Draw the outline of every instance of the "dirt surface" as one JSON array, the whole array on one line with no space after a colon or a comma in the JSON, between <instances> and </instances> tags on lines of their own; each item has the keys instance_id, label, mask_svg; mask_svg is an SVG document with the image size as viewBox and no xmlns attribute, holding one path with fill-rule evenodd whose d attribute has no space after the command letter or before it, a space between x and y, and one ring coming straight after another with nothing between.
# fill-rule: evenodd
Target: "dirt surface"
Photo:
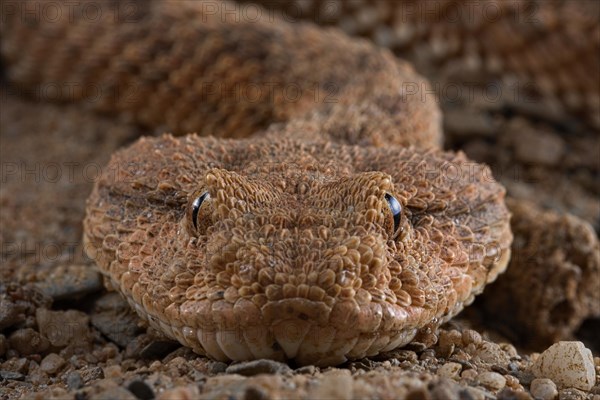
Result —
<instances>
[{"instance_id":1,"label":"dirt surface","mask_svg":"<svg viewBox=\"0 0 600 400\"><path fill-rule=\"evenodd\" d=\"M146 327L117 294L106 291L91 261L84 254L81 241L85 202L95 180L112 152L143 134L160 134L140 129L127 121L107 117L70 105L38 103L3 85L0 95L0 245L0 398L151 399L197 398L234 399L304 398L528 399L533 398L598 400L600 393L599 233L600 229L600 134L593 125L572 125L570 120L504 107L502 102L473 101L463 104L443 104L448 149L462 149L473 159L490 164L496 177L508 188L515 240L510 268L472 307L438 331L421 337L407 348L332 368L300 367L265 360L227 364L200 357ZM558 385L553 381L533 374L541 352L558 340L580 340L592 351L596 384L587 389ZM485 82L492 78L483 74L480 79Z\"/></svg>"}]
</instances>

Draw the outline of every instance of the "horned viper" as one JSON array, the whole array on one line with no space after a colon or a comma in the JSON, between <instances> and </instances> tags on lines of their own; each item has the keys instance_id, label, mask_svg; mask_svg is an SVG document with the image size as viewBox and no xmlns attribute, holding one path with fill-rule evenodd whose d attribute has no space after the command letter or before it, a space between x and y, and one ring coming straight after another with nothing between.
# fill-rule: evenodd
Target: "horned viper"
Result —
<instances>
[{"instance_id":1,"label":"horned viper","mask_svg":"<svg viewBox=\"0 0 600 400\"><path fill-rule=\"evenodd\" d=\"M397 348L410 342L421 331L434 328L454 316L506 268L512 239L502 186L495 181L487 167L468 160L463 154L439 150L442 139L439 108L432 97L406 90L408 84L428 90L428 83L407 64L364 40L352 39L335 30L265 18L251 19L229 2L138 2L131 20L106 11L93 22L81 15L32 22L14 17L3 22L2 50L9 79L26 87L48 87L49 82L77 82L68 92L60 89L57 98L68 101L86 101L98 111L121 115L147 127L168 128L176 134L196 132L200 135L147 137L115 153L88 199L84 239L87 253L95 259L109 286L121 292L139 315L163 333L200 353L219 360L243 360L266 357L304 364L331 365Z\"/></svg>"}]
</instances>

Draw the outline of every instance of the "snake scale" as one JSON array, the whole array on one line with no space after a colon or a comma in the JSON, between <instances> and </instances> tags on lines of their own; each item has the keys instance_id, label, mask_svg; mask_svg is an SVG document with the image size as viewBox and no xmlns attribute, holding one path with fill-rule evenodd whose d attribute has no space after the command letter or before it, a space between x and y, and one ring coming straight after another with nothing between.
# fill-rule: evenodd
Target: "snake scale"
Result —
<instances>
[{"instance_id":1,"label":"snake scale","mask_svg":"<svg viewBox=\"0 0 600 400\"><path fill-rule=\"evenodd\" d=\"M335 28L321 28L306 22L288 23L280 18L251 18L240 5L206 1L156 1L138 2L126 19L118 2L101 3L104 13L93 19L77 13L60 18L29 20L17 8L41 4L21 2L2 19L2 55L7 79L25 90L57 89L53 100L84 103L97 111L133 121L153 131L174 133L142 138L114 154L88 199L84 239L87 251L106 278L107 285L121 292L135 311L155 329L202 354L221 361L269 358L303 364L330 365L395 349L452 318L507 267L512 239L504 190L487 167L469 160L464 154L442 150L441 114L437 103L407 89L409 84L428 89L428 83L405 61L363 39L351 38Z\"/></svg>"}]
</instances>

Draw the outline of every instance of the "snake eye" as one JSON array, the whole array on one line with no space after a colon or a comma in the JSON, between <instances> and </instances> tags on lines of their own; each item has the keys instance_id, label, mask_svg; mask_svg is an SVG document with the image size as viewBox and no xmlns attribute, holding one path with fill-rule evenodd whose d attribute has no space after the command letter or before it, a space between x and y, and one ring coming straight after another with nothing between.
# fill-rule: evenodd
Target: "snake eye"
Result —
<instances>
[{"instance_id":1,"label":"snake eye","mask_svg":"<svg viewBox=\"0 0 600 400\"><path fill-rule=\"evenodd\" d=\"M210 216L207 212L204 212L207 208L210 199L210 195L208 191L207 191L194 198L188 208L188 226L193 229L193 233L197 234L202 233L203 229L209 225L209 221L205 220Z\"/></svg>"},{"instance_id":2,"label":"snake eye","mask_svg":"<svg viewBox=\"0 0 600 400\"><path fill-rule=\"evenodd\" d=\"M388 193L386 193L385 198L387 202L392 216L393 224L393 228L392 235L398 231L400 224L402 209L401 205L395 197Z\"/></svg>"}]
</instances>

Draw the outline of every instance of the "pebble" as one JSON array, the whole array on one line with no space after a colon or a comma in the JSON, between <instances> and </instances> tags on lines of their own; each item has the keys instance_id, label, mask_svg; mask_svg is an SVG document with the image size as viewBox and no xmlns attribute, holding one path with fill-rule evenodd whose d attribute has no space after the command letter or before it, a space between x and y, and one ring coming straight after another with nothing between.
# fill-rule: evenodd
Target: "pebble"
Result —
<instances>
[{"instance_id":1,"label":"pebble","mask_svg":"<svg viewBox=\"0 0 600 400\"><path fill-rule=\"evenodd\" d=\"M481 334L476 331L469 329L463 331L462 336L462 340L465 345L473 344L477 345L481 343L482 339Z\"/></svg>"},{"instance_id":2,"label":"pebble","mask_svg":"<svg viewBox=\"0 0 600 400\"><path fill-rule=\"evenodd\" d=\"M286 364L271 360L261 359L241 363L233 364L226 369L226 373L243 375L244 376L252 376L260 374L282 374L291 373L291 368Z\"/></svg>"},{"instance_id":3,"label":"pebble","mask_svg":"<svg viewBox=\"0 0 600 400\"><path fill-rule=\"evenodd\" d=\"M459 378L461 370L462 370L462 365L458 363L453 362L449 362L441 366L437 371L438 375L448 378L452 379L456 379Z\"/></svg>"},{"instance_id":4,"label":"pebble","mask_svg":"<svg viewBox=\"0 0 600 400\"><path fill-rule=\"evenodd\" d=\"M90 320L92 325L113 342L122 347L127 347L128 344L133 342L137 336L142 330L138 323L140 319L131 309L127 302L117 292L112 292L104 295L95 301Z\"/></svg>"},{"instance_id":5,"label":"pebble","mask_svg":"<svg viewBox=\"0 0 600 400\"><path fill-rule=\"evenodd\" d=\"M25 377L24 375L18 372L2 370L0 370L0 376L2 379L9 380L13 380L22 381L26 378Z\"/></svg>"},{"instance_id":6,"label":"pebble","mask_svg":"<svg viewBox=\"0 0 600 400\"><path fill-rule=\"evenodd\" d=\"M472 369L466 369L460 374L461 378L468 380L474 380L477 376L478 374L476 370Z\"/></svg>"},{"instance_id":7,"label":"pebble","mask_svg":"<svg viewBox=\"0 0 600 400\"><path fill-rule=\"evenodd\" d=\"M552 345L541 354L535 362L532 368L533 374L539 378L548 378L555 382L559 388L575 388L588 391L595 385L595 370L591 351L585 347L583 343L578 341L562 341Z\"/></svg>"},{"instance_id":8,"label":"pebble","mask_svg":"<svg viewBox=\"0 0 600 400\"><path fill-rule=\"evenodd\" d=\"M84 383L88 383L94 380L103 379L104 377L104 373L102 368L98 366L94 366L96 367L87 367L81 371L81 376L84 382Z\"/></svg>"},{"instance_id":9,"label":"pebble","mask_svg":"<svg viewBox=\"0 0 600 400\"><path fill-rule=\"evenodd\" d=\"M574 388L567 388L559 391L558 399L561 400L587 400L588 398L587 394L584 392L578 389Z\"/></svg>"},{"instance_id":10,"label":"pebble","mask_svg":"<svg viewBox=\"0 0 600 400\"><path fill-rule=\"evenodd\" d=\"M158 395L158 400L175 400L173 399L182 400L194 400L200 398L200 391L198 385L187 385L189 386L184 386L166 390Z\"/></svg>"},{"instance_id":11,"label":"pebble","mask_svg":"<svg viewBox=\"0 0 600 400\"><path fill-rule=\"evenodd\" d=\"M450 357L454 351L456 345L459 345L462 341L462 335L459 331L455 330L451 330L449 331L441 331L439 335L438 345L439 351L439 355L446 358Z\"/></svg>"},{"instance_id":12,"label":"pebble","mask_svg":"<svg viewBox=\"0 0 600 400\"><path fill-rule=\"evenodd\" d=\"M46 373L50 375L54 375L56 373L65 365L65 361L62 357L55 353L50 353L43 359L40 365L40 369Z\"/></svg>"},{"instance_id":13,"label":"pebble","mask_svg":"<svg viewBox=\"0 0 600 400\"><path fill-rule=\"evenodd\" d=\"M353 380L349 370L333 369L322 374L322 378L317 386L313 388L309 391L308 398L321 399L333 399L348 400L352 398L353 388Z\"/></svg>"},{"instance_id":14,"label":"pebble","mask_svg":"<svg viewBox=\"0 0 600 400\"><path fill-rule=\"evenodd\" d=\"M490 342L483 342L477 347L473 356L473 362L480 362L485 364L505 366L510 362L509 358L501 348L498 344Z\"/></svg>"},{"instance_id":15,"label":"pebble","mask_svg":"<svg viewBox=\"0 0 600 400\"><path fill-rule=\"evenodd\" d=\"M544 400L553 400L557 398L558 394L557 386L552 380L545 378L536 378L531 382L530 391L532 395L537 399Z\"/></svg>"},{"instance_id":16,"label":"pebble","mask_svg":"<svg viewBox=\"0 0 600 400\"><path fill-rule=\"evenodd\" d=\"M295 371L296 374L300 374L313 375L319 371L318 368L313 365L306 365L308 366L303 366L299 368L298 367Z\"/></svg>"},{"instance_id":17,"label":"pebble","mask_svg":"<svg viewBox=\"0 0 600 400\"><path fill-rule=\"evenodd\" d=\"M217 375L217 374L224 373L228 367L226 363L218 361L214 361L209 364L208 371L210 374Z\"/></svg>"},{"instance_id":18,"label":"pebble","mask_svg":"<svg viewBox=\"0 0 600 400\"><path fill-rule=\"evenodd\" d=\"M477 380L485 387L493 391L497 391L505 387L506 383L506 378L500 374L496 372L484 372L478 375Z\"/></svg>"},{"instance_id":19,"label":"pebble","mask_svg":"<svg viewBox=\"0 0 600 400\"><path fill-rule=\"evenodd\" d=\"M51 345L59 348L63 348L67 346L84 350L89 350L91 346L91 334L89 330L89 317L84 313L76 310L60 311L52 311L44 308L36 309L36 319L40 333L48 339Z\"/></svg>"},{"instance_id":20,"label":"pebble","mask_svg":"<svg viewBox=\"0 0 600 400\"><path fill-rule=\"evenodd\" d=\"M45 352L49 348L50 342L38 332L30 328L20 329L14 332L9 338L10 346L22 355L28 355Z\"/></svg>"},{"instance_id":21,"label":"pebble","mask_svg":"<svg viewBox=\"0 0 600 400\"><path fill-rule=\"evenodd\" d=\"M88 265L71 265L57 268L48 278L36 283L34 286L44 294L56 300L77 299L87 294L96 292L103 288L102 280L98 271Z\"/></svg>"},{"instance_id":22,"label":"pebble","mask_svg":"<svg viewBox=\"0 0 600 400\"><path fill-rule=\"evenodd\" d=\"M155 396L153 389L146 383L140 379L136 379L127 384L127 389L136 396L139 400L152 400Z\"/></svg>"},{"instance_id":23,"label":"pebble","mask_svg":"<svg viewBox=\"0 0 600 400\"><path fill-rule=\"evenodd\" d=\"M71 390L75 390L80 388L84 385L83 380L80 373L76 371L72 371L67 375L66 379L66 383L67 387Z\"/></svg>"}]
</instances>

